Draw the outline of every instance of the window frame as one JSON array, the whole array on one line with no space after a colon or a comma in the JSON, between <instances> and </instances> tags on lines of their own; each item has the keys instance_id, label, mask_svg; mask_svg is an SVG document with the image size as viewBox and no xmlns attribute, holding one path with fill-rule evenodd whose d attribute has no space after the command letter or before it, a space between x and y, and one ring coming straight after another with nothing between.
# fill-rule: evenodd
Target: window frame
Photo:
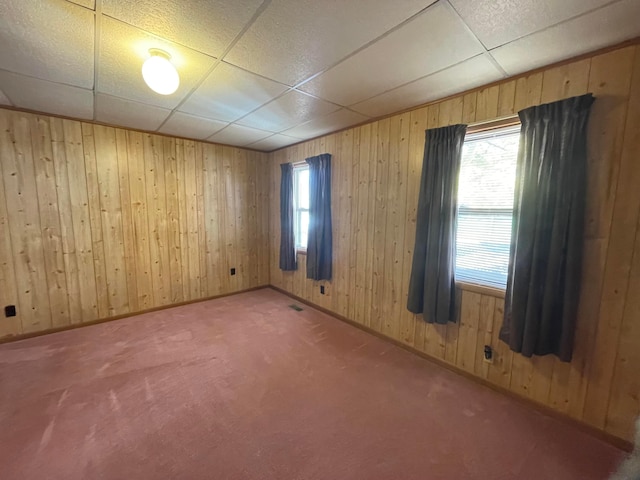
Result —
<instances>
[{"instance_id":1,"label":"window frame","mask_svg":"<svg viewBox=\"0 0 640 480\"><path fill-rule=\"evenodd\" d=\"M298 244L298 240L301 234L300 230L301 218L302 213L306 212L310 214L309 208L302 208L298 206L298 185L300 172L305 171L309 171L309 165L305 162L301 162L293 165L293 202L294 240L296 253L306 255L307 251L307 246L302 246Z\"/></svg>"},{"instance_id":2,"label":"window frame","mask_svg":"<svg viewBox=\"0 0 640 480\"><path fill-rule=\"evenodd\" d=\"M489 121L468 126L464 141L473 140L473 136L497 130L506 130L512 128L521 127L519 116L515 115L499 119ZM456 276L456 287L466 291L489 295L500 298L505 298L506 292L506 287L501 288L494 285L485 284L471 281L470 279L458 280ZM475 209L482 210L482 213L501 212L505 212L510 211L513 219L513 207L509 209L505 208L499 208ZM459 204L455 215L457 216L460 210ZM456 227L456 251L457 249L457 225ZM472 207L466 210L474 210Z\"/></svg>"}]
</instances>

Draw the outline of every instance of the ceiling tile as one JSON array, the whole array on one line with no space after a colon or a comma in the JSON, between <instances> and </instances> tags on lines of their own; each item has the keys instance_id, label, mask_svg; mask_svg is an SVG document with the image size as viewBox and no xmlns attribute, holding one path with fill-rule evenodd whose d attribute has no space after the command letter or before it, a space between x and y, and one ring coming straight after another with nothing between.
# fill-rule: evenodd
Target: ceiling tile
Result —
<instances>
[{"instance_id":1,"label":"ceiling tile","mask_svg":"<svg viewBox=\"0 0 640 480\"><path fill-rule=\"evenodd\" d=\"M367 115L374 117L396 112L435 100L498 80L504 76L485 55L480 55L471 59L444 70L355 105L351 108Z\"/></svg>"},{"instance_id":2,"label":"ceiling tile","mask_svg":"<svg viewBox=\"0 0 640 480\"><path fill-rule=\"evenodd\" d=\"M439 3L434 5L407 24L299 88L320 97L342 105L350 105L470 58L485 50L447 3Z\"/></svg>"},{"instance_id":3,"label":"ceiling tile","mask_svg":"<svg viewBox=\"0 0 640 480\"><path fill-rule=\"evenodd\" d=\"M203 83L186 101L180 108L181 111L224 121L234 121L284 92L287 87L247 72L223 62L219 64Z\"/></svg>"},{"instance_id":4,"label":"ceiling tile","mask_svg":"<svg viewBox=\"0 0 640 480\"><path fill-rule=\"evenodd\" d=\"M22 74L55 82L87 88L93 88L94 76L94 14L89 10L63 0L50 0L37 2L29 1L5 1L0 3L0 68Z\"/></svg>"},{"instance_id":5,"label":"ceiling tile","mask_svg":"<svg viewBox=\"0 0 640 480\"><path fill-rule=\"evenodd\" d=\"M430 5L436 0L404 0L400 2L390 2L386 0L351 0L343 2L332 2L313 0L274 0L224 59L231 63L289 85L293 85L324 69Z\"/></svg>"},{"instance_id":6,"label":"ceiling tile","mask_svg":"<svg viewBox=\"0 0 640 480\"><path fill-rule=\"evenodd\" d=\"M193 1L175 0L138 0L134 3L129 0L103 0L103 13L166 39L216 57L220 56L252 17L263 0L235 0L231 2L224 0Z\"/></svg>"},{"instance_id":7,"label":"ceiling tile","mask_svg":"<svg viewBox=\"0 0 640 480\"><path fill-rule=\"evenodd\" d=\"M178 112L174 112L159 130L162 133L184 137L198 139L205 139L213 133L225 127L227 123Z\"/></svg>"},{"instance_id":8,"label":"ceiling tile","mask_svg":"<svg viewBox=\"0 0 640 480\"><path fill-rule=\"evenodd\" d=\"M67 0L69 1L76 4L80 5L93 10L95 9L95 0Z\"/></svg>"},{"instance_id":9,"label":"ceiling tile","mask_svg":"<svg viewBox=\"0 0 640 480\"><path fill-rule=\"evenodd\" d=\"M490 49L573 17L611 2L611 0L525 0L518 1L510 0L450 0L451 4L455 7L465 21L486 47Z\"/></svg>"},{"instance_id":10,"label":"ceiling tile","mask_svg":"<svg viewBox=\"0 0 640 480\"><path fill-rule=\"evenodd\" d=\"M165 108L175 108L188 92L194 88L215 63L213 58L180 45L170 42L118 21L105 17L102 24L102 38L100 48L98 82L97 88L99 92ZM149 48L159 48L169 53L173 64L180 74L180 86L173 95L160 95L155 93L144 83L141 72L142 64L148 57Z\"/></svg>"},{"instance_id":11,"label":"ceiling tile","mask_svg":"<svg viewBox=\"0 0 640 480\"><path fill-rule=\"evenodd\" d=\"M6 95L1 91L0 92L0 105L11 105L11 103Z\"/></svg>"},{"instance_id":12,"label":"ceiling tile","mask_svg":"<svg viewBox=\"0 0 640 480\"><path fill-rule=\"evenodd\" d=\"M232 124L211 136L207 140L218 143L237 146L244 146L273 135L273 132L269 132L251 128L236 124Z\"/></svg>"},{"instance_id":13,"label":"ceiling tile","mask_svg":"<svg viewBox=\"0 0 640 480\"><path fill-rule=\"evenodd\" d=\"M519 73L569 58L636 37L640 34L640 0L624 0L604 8L518 40L493 50L491 54L510 75Z\"/></svg>"},{"instance_id":14,"label":"ceiling tile","mask_svg":"<svg viewBox=\"0 0 640 480\"><path fill-rule=\"evenodd\" d=\"M73 86L54 83L4 71L0 71L0 88L16 107L42 112L50 113L83 119L91 119L93 115L93 96L92 91Z\"/></svg>"},{"instance_id":15,"label":"ceiling tile","mask_svg":"<svg viewBox=\"0 0 640 480\"><path fill-rule=\"evenodd\" d=\"M276 134L272 136L248 145L246 147L267 152L281 148L301 141L300 139L280 134Z\"/></svg>"},{"instance_id":16,"label":"ceiling tile","mask_svg":"<svg viewBox=\"0 0 640 480\"><path fill-rule=\"evenodd\" d=\"M309 120L314 117L325 115L339 109L338 106L296 91L291 91L274 101L260 108L237 122L237 123L255 128L272 131L281 131Z\"/></svg>"},{"instance_id":17,"label":"ceiling tile","mask_svg":"<svg viewBox=\"0 0 640 480\"><path fill-rule=\"evenodd\" d=\"M363 115L346 109L342 109L327 115L313 120L285 131L284 134L304 139L315 137L342 129L360 123L365 122L369 117Z\"/></svg>"},{"instance_id":18,"label":"ceiling tile","mask_svg":"<svg viewBox=\"0 0 640 480\"><path fill-rule=\"evenodd\" d=\"M104 123L138 129L142 130L153 131L157 130L162 123L168 116L171 112L170 110L143 104L116 97L100 94L98 94L96 100L96 120Z\"/></svg>"}]
</instances>

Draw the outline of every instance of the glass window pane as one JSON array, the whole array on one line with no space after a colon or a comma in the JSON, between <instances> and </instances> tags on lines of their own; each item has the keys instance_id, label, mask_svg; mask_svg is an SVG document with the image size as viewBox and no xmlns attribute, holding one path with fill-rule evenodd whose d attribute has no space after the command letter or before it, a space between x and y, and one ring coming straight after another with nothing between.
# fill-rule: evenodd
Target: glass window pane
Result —
<instances>
[{"instance_id":1,"label":"glass window pane","mask_svg":"<svg viewBox=\"0 0 640 480\"><path fill-rule=\"evenodd\" d=\"M297 180L298 184L297 193L297 204L298 208L309 209L309 169L305 168L298 171Z\"/></svg>"},{"instance_id":2,"label":"glass window pane","mask_svg":"<svg viewBox=\"0 0 640 480\"><path fill-rule=\"evenodd\" d=\"M505 288L506 284L510 250L512 215L519 136L519 127L510 127L469 136L465 142L463 149L458 196L459 206L457 222L456 247L456 279L499 288Z\"/></svg>"}]
</instances>

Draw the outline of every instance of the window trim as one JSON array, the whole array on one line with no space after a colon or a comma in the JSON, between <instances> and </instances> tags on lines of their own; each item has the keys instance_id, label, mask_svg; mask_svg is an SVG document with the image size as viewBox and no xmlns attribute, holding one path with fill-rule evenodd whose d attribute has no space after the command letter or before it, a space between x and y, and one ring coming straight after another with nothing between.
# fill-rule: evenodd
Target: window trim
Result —
<instances>
[{"instance_id":1,"label":"window trim","mask_svg":"<svg viewBox=\"0 0 640 480\"><path fill-rule=\"evenodd\" d=\"M501 130L522 125L517 114L501 118L468 125L464 141L475 139L470 137L481 137L485 134L490 137L490 132L494 130ZM505 298L506 294L506 287L500 288L490 285L474 282L466 279L454 281L457 289L488 295L499 298ZM497 212L505 212L509 210L513 213L513 209L493 209ZM484 213L490 209L482 209ZM460 209L459 205L456 214L457 215ZM468 211L474 209L464 209Z\"/></svg>"},{"instance_id":2,"label":"window trim","mask_svg":"<svg viewBox=\"0 0 640 480\"><path fill-rule=\"evenodd\" d=\"M294 238L295 244L296 254L307 255L307 247L297 246L297 237L299 221L299 213L304 211L309 212L309 209L302 209L297 207L298 192L297 177L297 172L304 170L309 170L309 165L305 162L298 162L293 164L293 186L294 208Z\"/></svg>"}]
</instances>

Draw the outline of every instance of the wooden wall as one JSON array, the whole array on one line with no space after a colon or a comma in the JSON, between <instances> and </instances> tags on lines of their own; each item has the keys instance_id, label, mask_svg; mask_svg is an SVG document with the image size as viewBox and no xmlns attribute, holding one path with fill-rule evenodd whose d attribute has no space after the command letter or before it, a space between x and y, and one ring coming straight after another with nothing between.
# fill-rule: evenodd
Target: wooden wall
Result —
<instances>
[{"instance_id":1,"label":"wooden wall","mask_svg":"<svg viewBox=\"0 0 640 480\"><path fill-rule=\"evenodd\" d=\"M631 46L535 73L404 113L271 153L270 270L272 284L486 380L619 437L631 439L633 418L640 412L640 238L637 218L640 207L640 47ZM589 138L589 187L584 276L574 358L570 364L560 362L551 356L528 359L513 353L496 338L505 302L499 295L478 293L461 287L460 321L446 326L427 324L405 309L415 230L416 210L425 129L463 122L470 124L513 114L522 108L589 92L598 97L592 110ZM296 161L325 152L333 154L334 279L330 282L313 282L305 279L305 256L299 255L300 266L298 272L281 272L278 267L279 237L279 163ZM497 353L493 365L482 362L484 344L491 344ZM326 295L319 295L319 284L326 284Z\"/></svg>"},{"instance_id":2,"label":"wooden wall","mask_svg":"<svg viewBox=\"0 0 640 480\"><path fill-rule=\"evenodd\" d=\"M121 315L170 304L199 299L268 284L267 154L33 114L0 109L0 306L16 304L18 316L0 319L0 337L29 333ZM236 276L228 274L231 267L236 267Z\"/></svg>"}]
</instances>

